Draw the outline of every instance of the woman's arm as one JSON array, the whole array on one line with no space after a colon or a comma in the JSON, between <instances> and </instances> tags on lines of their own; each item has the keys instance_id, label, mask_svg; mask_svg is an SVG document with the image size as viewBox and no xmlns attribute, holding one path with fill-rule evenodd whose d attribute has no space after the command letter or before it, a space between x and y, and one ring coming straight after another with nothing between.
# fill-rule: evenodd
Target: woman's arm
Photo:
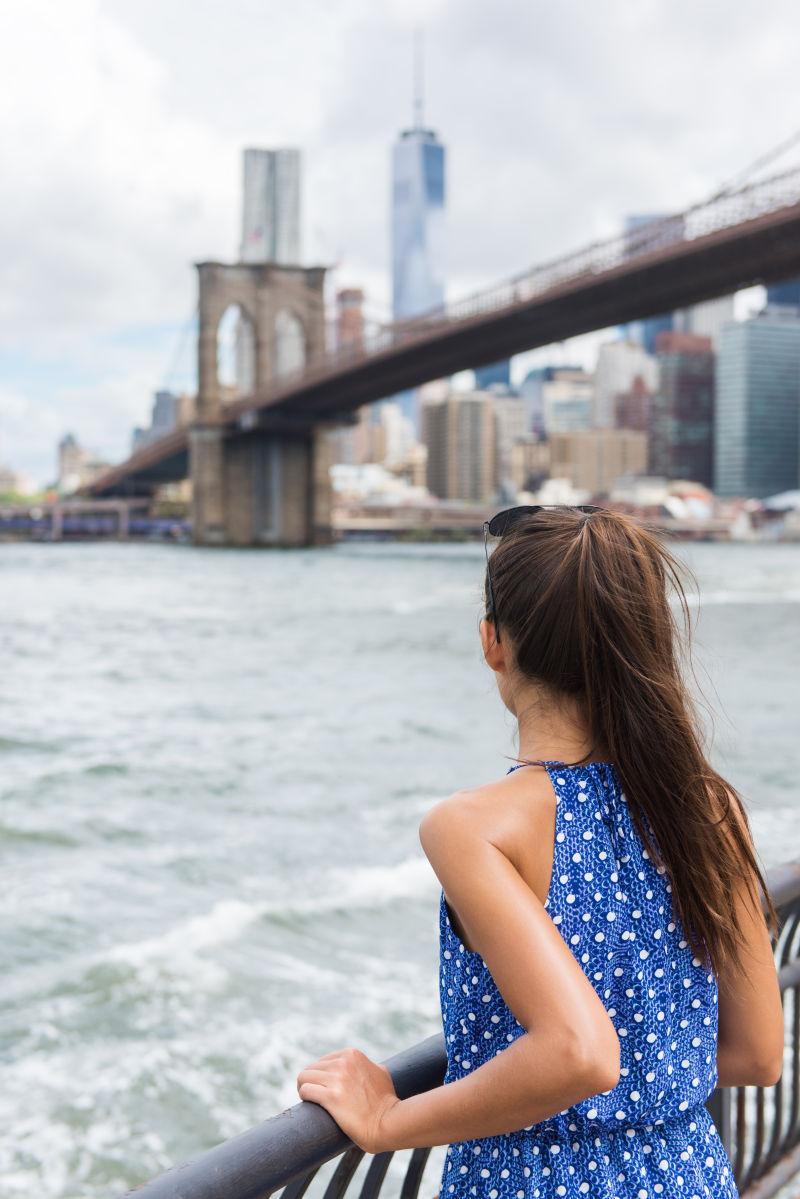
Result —
<instances>
[{"instance_id":1,"label":"woman's arm","mask_svg":"<svg viewBox=\"0 0 800 1199\"><path fill-rule=\"evenodd\" d=\"M614 1087L619 1079L619 1039L604 1006L536 895L481 826L485 818L470 796L455 796L429 810L420 826L420 841L467 936L471 948L480 953L509 1008L526 1032L478 1069L453 1082L403 1101L389 1111L386 1121L387 1136L400 1147L442 1144L512 1132L548 1117L589 1096Z\"/></svg>"},{"instance_id":2,"label":"woman's arm","mask_svg":"<svg viewBox=\"0 0 800 1199\"><path fill-rule=\"evenodd\" d=\"M432 807L420 825L420 840L451 904L455 907L472 949L481 954L509 1008L526 1031L493 1058L456 1081L401 1101L387 1093L381 1067L353 1049L326 1056L298 1077L300 1096L322 1103L350 1137L370 1152L437 1145L513 1132L550 1116L590 1096L613 1088L619 1079L620 1049L616 1031L602 1003L542 904L506 856L484 834L486 804L476 806L471 795L454 797Z\"/></svg>"}]
</instances>

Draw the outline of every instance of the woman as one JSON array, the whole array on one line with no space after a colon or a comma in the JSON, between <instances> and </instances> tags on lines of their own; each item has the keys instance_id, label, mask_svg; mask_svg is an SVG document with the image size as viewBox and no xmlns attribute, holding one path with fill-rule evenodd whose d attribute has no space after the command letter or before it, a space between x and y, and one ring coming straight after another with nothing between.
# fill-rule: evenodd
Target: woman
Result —
<instances>
[{"instance_id":1,"label":"woman","mask_svg":"<svg viewBox=\"0 0 800 1199\"><path fill-rule=\"evenodd\" d=\"M369 1152L449 1144L441 1181L441 1198L538 1199L587 1195L610 1199L737 1196L731 1166L704 1103L716 1085L773 1085L781 1075L784 1018L761 893L767 893L740 798L708 763L679 667L679 647L667 589L674 588L688 614L676 563L654 534L631 518L595 508L538 507L501 512L486 528L500 539L487 565L481 644L503 702L518 722L518 762L501 780L456 794L432 807L420 823L420 841L442 886L440 901L440 991L448 1064L443 1086L400 1101L385 1068L352 1047L325 1055L297 1076L300 1097L323 1105L355 1143ZM770 927L776 929L775 909L767 896Z\"/></svg>"}]
</instances>

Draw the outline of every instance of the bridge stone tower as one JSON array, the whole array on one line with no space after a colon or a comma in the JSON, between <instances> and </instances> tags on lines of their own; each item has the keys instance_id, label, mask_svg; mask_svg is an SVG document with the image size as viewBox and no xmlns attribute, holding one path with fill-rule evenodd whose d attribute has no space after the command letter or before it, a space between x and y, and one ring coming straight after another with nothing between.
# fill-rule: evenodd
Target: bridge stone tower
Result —
<instances>
[{"instance_id":1,"label":"bridge stone tower","mask_svg":"<svg viewBox=\"0 0 800 1199\"><path fill-rule=\"evenodd\" d=\"M325 268L258 264L198 263L199 287L198 386L196 421L190 432L190 476L192 481L194 541L201 545L296 546L315 544L330 540L329 439L324 428L285 417L270 419L268 408L235 416L224 402L218 372L218 326L227 309L236 304L252 335L255 396L283 374L314 362L325 350L324 293Z\"/></svg>"}]
</instances>

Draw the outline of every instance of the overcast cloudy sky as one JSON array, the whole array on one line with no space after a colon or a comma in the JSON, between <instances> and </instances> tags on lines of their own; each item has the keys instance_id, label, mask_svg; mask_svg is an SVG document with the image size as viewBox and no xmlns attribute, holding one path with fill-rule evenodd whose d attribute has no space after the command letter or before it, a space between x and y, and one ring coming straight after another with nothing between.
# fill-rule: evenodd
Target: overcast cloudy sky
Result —
<instances>
[{"instance_id":1,"label":"overcast cloudy sky","mask_svg":"<svg viewBox=\"0 0 800 1199\"><path fill-rule=\"evenodd\" d=\"M193 353L184 331L195 304L194 260L235 257L237 247L242 147L298 144L304 152L304 257L337 265L336 282L366 285L373 311L385 314L387 301L389 160L392 139L411 118L412 31L421 24L426 36L426 118L447 146L449 298L616 230L625 212L678 209L704 195L800 127L799 9L795 0L388 0L132 0L6 0L0 7L0 263L0 460L43 481L54 477L55 442L67 430L110 459L126 454L132 424L146 422L154 388L186 383Z\"/></svg>"}]
</instances>

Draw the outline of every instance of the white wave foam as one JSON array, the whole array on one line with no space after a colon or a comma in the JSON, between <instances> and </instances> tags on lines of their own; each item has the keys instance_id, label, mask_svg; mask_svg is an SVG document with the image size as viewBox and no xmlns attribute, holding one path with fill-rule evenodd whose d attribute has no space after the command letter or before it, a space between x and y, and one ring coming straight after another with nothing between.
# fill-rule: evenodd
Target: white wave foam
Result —
<instances>
[{"instance_id":1,"label":"white wave foam","mask_svg":"<svg viewBox=\"0 0 800 1199\"><path fill-rule=\"evenodd\" d=\"M280 900L249 902L233 898L218 901L209 911L176 925L160 935L114 946L103 956L107 960L125 963L137 969L156 963L167 963L174 972L203 976L204 985L213 986L222 982L226 975L216 963L203 956L204 952L236 940L257 921L269 915L305 915L336 911L379 907L398 900L424 898L435 893L436 879L425 857L412 857L388 867L377 865L353 869L332 868L318 880L316 895L297 892Z\"/></svg>"},{"instance_id":2,"label":"white wave foam","mask_svg":"<svg viewBox=\"0 0 800 1199\"><path fill-rule=\"evenodd\" d=\"M123 961L136 965L152 959L167 956L182 956L217 946L236 938L262 914L258 906L234 898L217 902L209 912L178 925L162 935L137 942L123 944L113 947L106 956L112 960Z\"/></svg>"}]
</instances>

